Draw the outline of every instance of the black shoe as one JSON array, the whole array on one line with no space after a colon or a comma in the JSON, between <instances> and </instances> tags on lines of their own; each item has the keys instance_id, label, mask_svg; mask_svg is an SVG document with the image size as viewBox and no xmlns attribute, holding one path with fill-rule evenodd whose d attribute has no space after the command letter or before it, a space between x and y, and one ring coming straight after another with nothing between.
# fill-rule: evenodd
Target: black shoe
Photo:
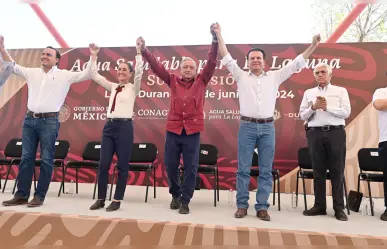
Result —
<instances>
[{"instance_id":1,"label":"black shoe","mask_svg":"<svg viewBox=\"0 0 387 249\"><path fill-rule=\"evenodd\" d=\"M118 210L120 207L120 203L122 202L118 202L114 201L106 208L106 212L107 211L109 212Z\"/></svg>"},{"instance_id":2,"label":"black shoe","mask_svg":"<svg viewBox=\"0 0 387 249\"><path fill-rule=\"evenodd\" d=\"M189 214L189 209L188 204L183 204L183 202L180 206L179 211L180 214Z\"/></svg>"},{"instance_id":3,"label":"black shoe","mask_svg":"<svg viewBox=\"0 0 387 249\"><path fill-rule=\"evenodd\" d=\"M348 221L348 217L347 216L343 210L339 210L341 211L335 211L335 216L337 220L344 221Z\"/></svg>"},{"instance_id":4,"label":"black shoe","mask_svg":"<svg viewBox=\"0 0 387 249\"><path fill-rule=\"evenodd\" d=\"M383 221L387 221L387 208L381 216L380 219Z\"/></svg>"},{"instance_id":5,"label":"black shoe","mask_svg":"<svg viewBox=\"0 0 387 249\"><path fill-rule=\"evenodd\" d=\"M178 197L174 198L176 197L173 197L172 202L170 204L170 209L175 210L179 209L181 202L180 203L180 198Z\"/></svg>"},{"instance_id":6,"label":"black shoe","mask_svg":"<svg viewBox=\"0 0 387 249\"><path fill-rule=\"evenodd\" d=\"M306 216L312 216L323 215L327 215L326 209L316 208L318 207L312 207L311 209L303 211L303 215Z\"/></svg>"},{"instance_id":7,"label":"black shoe","mask_svg":"<svg viewBox=\"0 0 387 249\"><path fill-rule=\"evenodd\" d=\"M105 205L105 200L97 200L90 208L90 210L97 210L103 208Z\"/></svg>"}]
</instances>

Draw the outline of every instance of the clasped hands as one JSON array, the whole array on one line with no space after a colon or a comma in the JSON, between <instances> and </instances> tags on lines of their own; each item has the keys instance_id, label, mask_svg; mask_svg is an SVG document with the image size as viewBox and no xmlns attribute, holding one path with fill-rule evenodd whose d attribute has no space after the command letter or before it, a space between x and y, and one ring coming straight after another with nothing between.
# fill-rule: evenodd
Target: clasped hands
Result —
<instances>
[{"instance_id":1,"label":"clasped hands","mask_svg":"<svg viewBox=\"0 0 387 249\"><path fill-rule=\"evenodd\" d=\"M311 106L312 110L322 109L322 110L326 111L327 109L327 102L325 98L325 97L318 96L315 103Z\"/></svg>"}]
</instances>

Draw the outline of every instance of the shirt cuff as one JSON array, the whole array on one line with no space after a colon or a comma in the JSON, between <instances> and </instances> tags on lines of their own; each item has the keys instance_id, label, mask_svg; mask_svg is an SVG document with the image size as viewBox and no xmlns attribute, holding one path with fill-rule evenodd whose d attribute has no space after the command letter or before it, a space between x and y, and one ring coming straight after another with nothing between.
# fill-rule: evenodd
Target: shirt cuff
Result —
<instances>
[{"instance_id":1,"label":"shirt cuff","mask_svg":"<svg viewBox=\"0 0 387 249\"><path fill-rule=\"evenodd\" d=\"M307 62L305 58L304 58L302 54L301 54L297 56L295 60L300 67L301 68L303 68L307 66Z\"/></svg>"},{"instance_id":2,"label":"shirt cuff","mask_svg":"<svg viewBox=\"0 0 387 249\"><path fill-rule=\"evenodd\" d=\"M229 62L233 60L233 59L230 54L229 52L228 54L221 59L222 64L225 65L229 63Z\"/></svg>"},{"instance_id":3,"label":"shirt cuff","mask_svg":"<svg viewBox=\"0 0 387 249\"><path fill-rule=\"evenodd\" d=\"M3 59L2 63L4 68L11 66L14 66L16 64L14 62L4 61Z\"/></svg>"},{"instance_id":4,"label":"shirt cuff","mask_svg":"<svg viewBox=\"0 0 387 249\"><path fill-rule=\"evenodd\" d=\"M315 114L315 110L312 109L312 107L308 107L310 108L306 109L307 113L307 115L310 119L310 117L314 112Z\"/></svg>"}]
</instances>

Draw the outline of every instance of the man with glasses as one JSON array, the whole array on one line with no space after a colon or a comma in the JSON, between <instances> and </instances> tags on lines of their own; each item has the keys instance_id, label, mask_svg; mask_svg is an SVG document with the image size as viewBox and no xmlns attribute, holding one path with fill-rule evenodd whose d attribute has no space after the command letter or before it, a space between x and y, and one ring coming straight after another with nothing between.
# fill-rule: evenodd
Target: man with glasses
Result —
<instances>
[{"instance_id":1,"label":"man with glasses","mask_svg":"<svg viewBox=\"0 0 387 249\"><path fill-rule=\"evenodd\" d=\"M309 150L311 157L314 179L314 185L315 203L312 208L302 213L306 216L326 215L326 178L327 170L329 170L332 186L333 207L336 219L342 221L349 220L344 212L344 193L343 186L345 162L346 150L346 143L345 120L350 116L351 108L348 92L345 88L337 86L331 84L332 70L328 64L320 63L315 67L314 72L315 78L317 82L317 86L311 89L305 91L300 108L300 117L307 122L306 127L306 132Z\"/></svg>"}]
</instances>

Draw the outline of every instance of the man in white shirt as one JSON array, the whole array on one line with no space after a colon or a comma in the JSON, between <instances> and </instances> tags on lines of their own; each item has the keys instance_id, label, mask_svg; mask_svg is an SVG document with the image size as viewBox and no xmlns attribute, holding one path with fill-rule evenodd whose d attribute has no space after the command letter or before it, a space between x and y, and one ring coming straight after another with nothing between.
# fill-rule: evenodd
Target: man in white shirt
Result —
<instances>
[{"instance_id":1,"label":"man in white shirt","mask_svg":"<svg viewBox=\"0 0 387 249\"><path fill-rule=\"evenodd\" d=\"M269 207L268 199L272 188L272 167L274 159L275 149L275 130L273 117L276 101L276 96L279 86L300 69L306 66L306 60L319 44L320 40L319 35L313 37L313 43L305 51L279 70L264 72L264 61L266 54L262 49L256 48L251 49L247 54L249 72L243 71L237 64L228 52L222 37L219 24L214 30L218 38L219 48L219 52L222 58L222 62L230 72L236 81L238 87L241 119L238 137L238 160L237 181L236 185L237 191L237 210L235 214L235 218L242 218L246 216L248 207L249 193L248 188L250 180L250 171L254 151L257 146L259 157L259 166L258 189L256 195L256 201L255 208L257 217L262 220L269 221L270 217L267 211Z\"/></svg>"},{"instance_id":2,"label":"man in white shirt","mask_svg":"<svg viewBox=\"0 0 387 249\"><path fill-rule=\"evenodd\" d=\"M306 216L326 215L326 178L327 170L329 170L332 186L333 207L336 219L343 221L347 221L348 219L344 211L344 191L343 186L346 150L346 143L345 120L350 116L351 110L351 106L347 90L343 87L335 86L330 83L332 75L332 69L327 63L320 63L315 67L313 72L318 85L305 91L300 107L300 116L302 120L307 121L306 128L306 134L313 168L315 203L312 208L302 213Z\"/></svg>"},{"instance_id":3,"label":"man in white shirt","mask_svg":"<svg viewBox=\"0 0 387 249\"><path fill-rule=\"evenodd\" d=\"M372 102L374 107L379 113L379 153L381 157L382 155L387 163L387 93L387 88L380 88L375 91ZM384 195L386 211L381 215L380 220L387 221L387 164L384 165L383 172Z\"/></svg>"},{"instance_id":4,"label":"man in white shirt","mask_svg":"<svg viewBox=\"0 0 387 249\"><path fill-rule=\"evenodd\" d=\"M86 70L79 72L74 72L58 69L57 65L60 59L60 55L59 51L49 47L43 50L41 57L42 64L41 68L25 68L14 63L4 46L4 39L0 35L0 52L3 58L3 64L12 67L12 72L26 80L28 88L27 112L23 121L22 140L23 148L21 161L17 178L17 191L13 199L2 202L6 206L22 205L27 204L28 207L37 207L43 204L52 177L55 145L60 125L58 118L60 109L64 102L70 87L72 83L80 82L91 79L92 73L97 70L96 63L96 54L97 48L94 44L90 44L91 59L88 64ZM42 163L40 169L40 174L38 184L32 200L28 202L35 164L36 154L38 144L40 142Z\"/></svg>"}]
</instances>

